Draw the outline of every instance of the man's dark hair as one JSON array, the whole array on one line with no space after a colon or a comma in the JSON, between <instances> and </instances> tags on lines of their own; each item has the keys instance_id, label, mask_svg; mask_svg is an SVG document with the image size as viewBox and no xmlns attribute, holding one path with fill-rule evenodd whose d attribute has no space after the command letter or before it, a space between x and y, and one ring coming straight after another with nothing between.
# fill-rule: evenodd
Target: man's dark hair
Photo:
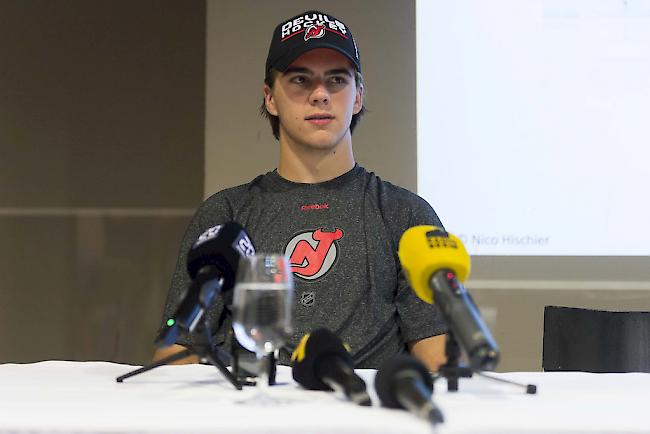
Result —
<instances>
[{"instance_id":1,"label":"man's dark hair","mask_svg":"<svg viewBox=\"0 0 650 434\"><path fill-rule=\"evenodd\" d=\"M272 129L273 134L276 140L279 140L279 120L278 116L273 115L267 111L264 98L260 107L260 112L262 116L268 119ZM269 86L272 90L276 78L280 72L274 69L271 69L264 79L265 84ZM364 104L358 114L353 114L350 125L350 132L352 133L366 110L365 105ZM356 88L363 86L363 77L360 72L355 70L354 72Z\"/></svg>"}]
</instances>

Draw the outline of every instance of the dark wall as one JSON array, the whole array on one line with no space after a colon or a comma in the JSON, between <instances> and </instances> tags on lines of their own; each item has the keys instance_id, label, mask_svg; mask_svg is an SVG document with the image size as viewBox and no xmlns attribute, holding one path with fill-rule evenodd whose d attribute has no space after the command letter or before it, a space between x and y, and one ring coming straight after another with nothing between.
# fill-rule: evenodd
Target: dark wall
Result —
<instances>
[{"instance_id":1,"label":"dark wall","mask_svg":"<svg viewBox=\"0 0 650 434\"><path fill-rule=\"evenodd\" d=\"M71 0L65 2L2 0L0 10L0 362L52 359L105 360L138 363L148 361L182 232L192 212L202 198L204 175L205 1L126 1L94 2Z\"/></svg>"}]
</instances>

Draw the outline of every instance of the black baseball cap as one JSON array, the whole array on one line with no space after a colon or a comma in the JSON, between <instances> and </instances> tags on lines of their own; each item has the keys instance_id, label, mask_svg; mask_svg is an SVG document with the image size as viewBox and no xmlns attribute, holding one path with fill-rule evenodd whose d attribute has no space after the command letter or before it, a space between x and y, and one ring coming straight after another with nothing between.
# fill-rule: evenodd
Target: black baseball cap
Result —
<instances>
[{"instance_id":1,"label":"black baseball cap","mask_svg":"<svg viewBox=\"0 0 650 434\"><path fill-rule=\"evenodd\" d=\"M358 49L350 30L344 23L330 14L312 10L300 14L277 25L273 33L266 63L266 75L273 68L279 71L284 71L297 58L308 51L318 48L327 48L335 50L346 56L353 64L357 71L361 72L361 67Z\"/></svg>"}]
</instances>

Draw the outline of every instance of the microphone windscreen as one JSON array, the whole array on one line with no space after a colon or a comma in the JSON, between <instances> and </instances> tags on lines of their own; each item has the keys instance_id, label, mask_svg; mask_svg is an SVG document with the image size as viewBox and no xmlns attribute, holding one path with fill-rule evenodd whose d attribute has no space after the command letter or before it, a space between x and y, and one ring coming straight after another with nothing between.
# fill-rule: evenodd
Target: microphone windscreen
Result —
<instances>
[{"instance_id":1,"label":"microphone windscreen","mask_svg":"<svg viewBox=\"0 0 650 434\"><path fill-rule=\"evenodd\" d=\"M433 381L431 375L423 364L412 356L406 353L402 353L383 363L378 370L375 379L375 389L378 396L383 405L390 408L403 408L397 398L397 381L406 377L422 381L429 391L433 391Z\"/></svg>"},{"instance_id":2,"label":"microphone windscreen","mask_svg":"<svg viewBox=\"0 0 650 434\"><path fill-rule=\"evenodd\" d=\"M250 238L242 226L235 222L230 222L215 226L203 232L189 250L187 258L187 269L191 278L195 279L200 269L206 266L212 266L218 269L224 280L222 291L230 289L234 284L240 258L254 254L255 248Z\"/></svg>"},{"instance_id":3,"label":"microphone windscreen","mask_svg":"<svg viewBox=\"0 0 650 434\"><path fill-rule=\"evenodd\" d=\"M399 240L398 253L400 262L410 285L418 297L429 304L433 304L433 293L429 283L431 276L440 269L449 269L455 272L458 278L462 283L469 276L470 268L470 258L461 240L457 237L434 226L415 226L406 230Z\"/></svg>"},{"instance_id":4,"label":"microphone windscreen","mask_svg":"<svg viewBox=\"0 0 650 434\"><path fill-rule=\"evenodd\" d=\"M333 390L317 376L319 363L328 363L328 359L337 358L341 359L352 368L354 363L350 354L346 348L342 340L332 332L324 328L319 328L304 336L292 356L292 373L293 379L305 388L311 390Z\"/></svg>"}]
</instances>

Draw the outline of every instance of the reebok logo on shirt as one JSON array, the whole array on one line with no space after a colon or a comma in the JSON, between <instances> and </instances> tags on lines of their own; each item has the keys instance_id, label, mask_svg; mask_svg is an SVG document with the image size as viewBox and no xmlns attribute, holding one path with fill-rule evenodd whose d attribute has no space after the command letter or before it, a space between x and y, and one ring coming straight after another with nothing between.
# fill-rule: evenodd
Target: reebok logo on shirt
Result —
<instances>
[{"instance_id":1,"label":"reebok logo on shirt","mask_svg":"<svg viewBox=\"0 0 650 434\"><path fill-rule=\"evenodd\" d=\"M283 253L290 258L289 262L294 276L307 280L315 280L325 275L332 267L336 261L338 254L337 241L343 238L344 234L342 230L337 228L332 232L328 232L320 228L315 230L309 230L295 235L288 243Z\"/></svg>"},{"instance_id":2,"label":"reebok logo on shirt","mask_svg":"<svg viewBox=\"0 0 650 434\"><path fill-rule=\"evenodd\" d=\"M327 209L329 209L329 205L328 203L325 203L321 204L312 204L302 205L300 208L301 211L322 210Z\"/></svg>"}]
</instances>

